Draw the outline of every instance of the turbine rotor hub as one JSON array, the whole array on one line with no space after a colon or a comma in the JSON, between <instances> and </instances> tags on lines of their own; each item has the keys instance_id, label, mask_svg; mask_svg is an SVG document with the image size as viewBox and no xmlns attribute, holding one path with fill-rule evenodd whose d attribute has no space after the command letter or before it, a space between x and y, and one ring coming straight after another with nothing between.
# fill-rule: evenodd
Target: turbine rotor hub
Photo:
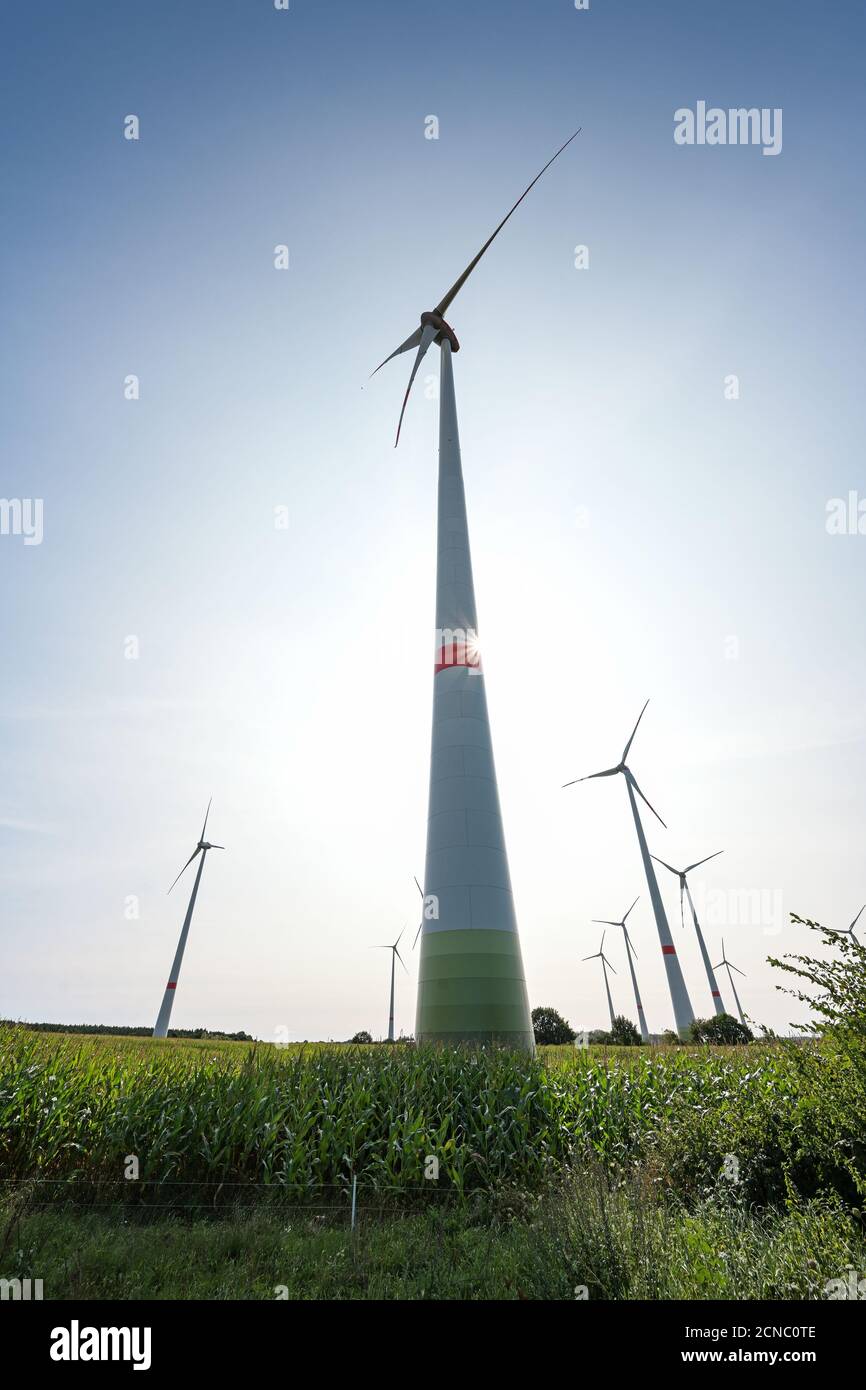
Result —
<instances>
[{"instance_id":1,"label":"turbine rotor hub","mask_svg":"<svg viewBox=\"0 0 866 1390\"><path fill-rule=\"evenodd\" d=\"M428 326L435 327L438 331L434 341L439 346L445 338L449 341L453 353L459 351L459 343L455 333L442 316L434 311L425 311L421 316L420 320L422 328Z\"/></svg>"}]
</instances>

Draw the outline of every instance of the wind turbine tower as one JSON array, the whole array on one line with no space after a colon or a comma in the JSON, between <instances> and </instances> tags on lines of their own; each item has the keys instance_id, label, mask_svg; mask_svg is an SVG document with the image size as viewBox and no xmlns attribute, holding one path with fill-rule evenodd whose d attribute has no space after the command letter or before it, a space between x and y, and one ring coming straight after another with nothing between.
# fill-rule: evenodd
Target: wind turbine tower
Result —
<instances>
[{"instance_id":1,"label":"wind turbine tower","mask_svg":"<svg viewBox=\"0 0 866 1390\"><path fill-rule=\"evenodd\" d=\"M601 960L603 972L611 1027L613 1029L615 1021L615 1016L607 973L608 966L615 973L615 969L607 959L603 951L603 944L606 933L603 933L599 952L582 959L586 961L598 958Z\"/></svg>"},{"instance_id":2,"label":"wind turbine tower","mask_svg":"<svg viewBox=\"0 0 866 1390\"><path fill-rule=\"evenodd\" d=\"M189 865L200 855L200 859L181 932L171 971L152 1036L160 1038L166 1037L190 926L207 853L210 849L223 849L223 846L209 843L204 838L212 797L209 801L200 838L194 851L180 872L168 891L170 893Z\"/></svg>"},{"instance_id":3,"label":"wind turbine tower","mask_svg":"<svg viewBox=\"0 0 866 1390\"><path fill-rule=\"evenodd\" d=\"M620 761L616 766L570 781L566 787L583 781L622 774L625 781L652 904L671 996L676 1027L681 1036L685 1036L694 1020L694 1014L673 941L639 813L635 793L642 799L663 826L666 825L642 792L628 766L626 760L639 725L649 701L647 701L626 744Z\"/></svg>"},{"instance_id":4,"label":"wind turbine tower","mask_svg":"<svg viewBox=\"0 0 866 1390\"><path fill-rule=\"evenodd\" d=\"M638 986L632 957L637 958L637 954L633 947L626 924L627 919L639 899L636 898L622 919L618 920L592 919L595 924L618 926L622 928L633 988L641 1035L644 1042L649 1042L649 1034Z\"/></svg>"},{"instance_id":5,"label":"wind turbine tower","mask_svg":"<svg viewBox=\"0 0 866 1390\"><path fill-rule=\"evenodd\" d=\"M725 1009L697 916L686 876L694 869L723 853L720 851L688 866L683 870L678 870L656 856L651 856L655 861L667 869L679 879L680 889L681 925L684 926L684 893L688 900L715 1011L718 1016L724 1013Z\"/></svg>"},{"instance_id":6,"label":"wind turbine tower","mask_svg":"<svg viewBox=\"0 0 866 1390\"><path fill-rule=\"evenodd\" d=\"M453 376L453 355L460 349L457 337L443 315L509 218L547 168L571 142L573 135L542 169L436 307L422 314L419 327L385 361L417 348L398 423L396 447L412 384L425 353L434 342L440 349L439 470L433 715L424 901L435 903L438 916L425 911L421 939L415 1035L421 1042L498 1044L534 1051L534 1041L499 799L480 650Z\"/></svg>"}]
</instances>

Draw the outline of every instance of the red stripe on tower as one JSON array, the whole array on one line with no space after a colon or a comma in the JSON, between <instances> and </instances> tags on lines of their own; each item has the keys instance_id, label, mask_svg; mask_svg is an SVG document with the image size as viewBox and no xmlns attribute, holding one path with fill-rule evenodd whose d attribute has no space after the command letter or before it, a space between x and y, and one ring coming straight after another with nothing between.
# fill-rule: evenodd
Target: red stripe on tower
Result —
<instances>
[{"instance_id":1,"label":"red stripe on tower","mask_svg":"<svg viewBox=\"0 0 866 1390\"><path fill-rule=\"evenodd\" d=\"M481 662L476 635L472 632L467 633L459 630L445 632L435 655L434 674L451 667L464 667L481 670Z\"/></svg>"},{"instance_id":2,"label":"red stripe on tower","mask_svg":"<svg viewBox=\"0 0 866 1390\"><path fill-rule=\"evenodd\" d=\"M176 988L176 982L169 982L166 987L168 989L172 989L172 990Z\"/></svg>"},{"instance_id":3,"label":"red stripe on tower","mask_svg":"<svg viewBox=\"0 0 866 1390\"><path fill-rule=\"evenodd\" d=\"M670 955L675 955L676 953L674 945L663 945L662 948L663 954Z\"/></svg>"}]
</instances>

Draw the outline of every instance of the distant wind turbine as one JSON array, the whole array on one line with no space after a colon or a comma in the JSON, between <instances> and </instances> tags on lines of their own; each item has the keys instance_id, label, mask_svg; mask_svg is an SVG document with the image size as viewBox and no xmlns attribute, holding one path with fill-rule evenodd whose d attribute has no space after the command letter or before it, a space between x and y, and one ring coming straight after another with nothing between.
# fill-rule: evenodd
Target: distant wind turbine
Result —
<instances>
[{"instance_id":1,"label":"distant wind turbine","mask_svg":"<svg viewBox=\"0 0 866 1390\"><path fill-rule=\"evenodd\" d=\"M616 766L576 779L563 785L567 787L583 781L623 774L626 784L662 951L677 1030L684 1037L694 1020L694 1014L672 938L663 903L641 821L635 796L635 791L665 828L665 824L641 790L627 765L626 760L639 725L649 701L647 700L625 747L620 761Z\"/></svg>"},{"instance_id":2,"label":"distant wind turbine","mask_svg":"<svg viewBox=\"0 0 866 1390\"><path fill-rule=\"evenodd\" d=\"M208 804L200 838L194 851L168 890L169 894L190 864L200 855L201 859L196 874L171 971L152 1036L162 1038L167 1036L168 1028L187 939L207 852L212 849L224 849L222 845L211 844L205 840L205 833L212 797Z\"/></svg>"},{"instance_id":3,"label":"distant wind turbine","mask_svg":"<svg viewBox=\"0 0 866 1390\"><path fill-rule=\"evenodd\" d=\"M639 991L632 956L636 959L637 954L633 947L626 924L627 918L639 900L637 897L621 920L592 919L595 924L618 926L622 928L635 999L639 1025L643 1041L646 1042L650 1039Z\"/></svg>"},{"instance_id":4,"label":"distant wind turbine","mask_svg":"<svg viewBox=\"0 0 866 1390\"><path fill-rule=\"evenodd\" d=\"M599 952L582 959L586 961L598 958L601 959L610 1018L611 1029L613 1029L615 1022L615 1016L607 974L608 967L615 973L617 973L614 968L607 959L603 952L603 944L606 933L603 933Z\"/></svg>"},{"instance_id":5,"label":"distant wind turbine","mask_svg":"<svg viewBox=\"0 0 866 1390\"><path fill-rule=\"evenodd\" d=\"M731 971L733 970L740 974L745 978L745 973L728 961L725 952L724 940L722 938L722 960L713 968L718 969L723 965L726 967L731 988L741 1022L746 1025L746 1021L732 976Z\"/></svg>"},{"instance_id":6,"label":"distant wind turbine","mask_svg":"<svg viewBox=\"0 0 866 1390\"><path fill-rule=\"evenodd\" d=\"M866 907L865 903L853 920L849 927L836 932L837 935L848 935L859 945L859 939L854 929L861 915Z\"/></svg>"},{"instance_id":7,"label":"distant wind turbine","mask_svg":"<svg viewBox=\"0 0 866 1390\"><path fill-rule=\"evenodd\" d=\"M391 963L388 1041L393 1043L394 1039L395 978L395 968L397 958L406 971L406 966L398 950L399 942L405 931L405 926L394 943L381 946L375 949L389 949L392 954Z\"/></svg>"},{"instance_id":8,"label":"distant wind turbine","mask_svg":"<svg viewBox=\"0 0 866 1390\"><path fill-rule=\"evenodd\" d=\"M725 1010L721 995L699 923L686 876L694 869L723 853L719 851L679 871L657 856L651 856L655 861L667 869L679 879L680 889L681 923L684 927L684 917L683 896L687 896L716 1014L721 1015Z\"/></svg>"}]
</instances>

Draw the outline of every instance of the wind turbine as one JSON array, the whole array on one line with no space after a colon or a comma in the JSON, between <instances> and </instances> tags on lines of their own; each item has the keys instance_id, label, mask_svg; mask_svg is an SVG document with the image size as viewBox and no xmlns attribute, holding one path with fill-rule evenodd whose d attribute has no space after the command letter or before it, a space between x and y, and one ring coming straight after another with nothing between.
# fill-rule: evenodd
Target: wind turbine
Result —
<instances>
[{"instance_id":1,"label":"wind turbine","mask_svg":"<svg viewBox=\"0 0 866 1390\"><path fill-rule=\"evenodd\" d=\"M627 918L640 898L636 898L621 920L592 919L595 924L620 926L623 931L627 957L631 975L640 1030L644 1043L650 1039L638 987L632 956L636 959L637 954L633 947L626 924Z\"/></svg>"},{"instance_id":2,"label":"wind turbine","mask_svg":"<svg viewBox=\"0 0 866 1390\"><path fill-rule=\"evenodd\" d=\"M616 766L570 781L565 787L587 780L618 775L624 776L653 908L667 976L677 1030L684 1037L694 1020L694 1014L673 941L639 813L635 791L665 828L665 824L641 790L627 765L626 760L637 730L649 701L647 699L622 753L620 761Z\"/></svg>"},{"instance_id":3,"label":"wind turbine","mask_svg":"<svg viewBox=\"0 0 866 1390\"><path fill-rule=\"evenodd\" d=\"M861 915L866 907L866 903L859 911L848 928L836 932L837 935L847 935L851 937L855 943L860 944L859 939L854 929Z\"/></svg>"},{"instance_id":4,"label":"wind turbine","mask_svg":"<svg viewBox=\"0 0 866 1390\"><path fill-rule=\"evenodd\" d=\"M208 804L200 838L194 851L183 867L168 891L170 893L190 864L200 855L200 859L169 978L152 1036L162 1038L167 1036L168 1028L188 934L207 852L212 849L224 849L224 846L208 843L204 838L212 797Z\"/></svg>"},{"instance_id":5,"label":"wind turbine","mask_svg":"<svg viewBox=\"0 0 866 1390\"><path fill-rule=\"evenodd\" d=\"M405 964L398 950L399 942L405 931L405 926L393 944L380 946L376 949L389 949L392 954L391 962L390 995L388 1036L388 1042L394 1042L394 1017L395 995L395 968L397 958L406 971Z\"/></svg>"},{"instance_id":6,"label":"wind turbine","mask_svg":"<svg viewBox=\"0 0 866 1390\"><path fill-rule=\"evenodd\" d=\"M583 959L586 961L597 958L601 959L610 1018L611 1029L613 1029L615 1022L615 1016L607 974L608 967L615 973L617 973L614 968L603 953L603 944L606 933L602 933L600 951Z\"/></svg>"},{"instance_id":7,"label":"wind turbine","mask_svg":"<svg viewBox=\"0 0 866 1390\"><path fill-rule=\"evenodd\" d=\"M712 965L711 964L688 884L687 875L694 869L723 853L719 851L680 870L674 868L657 856L651 856L655 861L667 869L679 879L680 889L681 925L684 926L684 915L683 896L687 896L716 1014L719 1015L725 1012L724 1006Z\"/></svg>"},{"instance_id":8,"label":"wind turbine","mask_svg":"<svg viewBox=\"0 0 866 1390\"><path fill-rule=\"evenodd\" d=\"M725 952L724 940L722 938L722 959L714 968L719 969L723 965L726 967L731 988L739 1015L741 1022L746 1025L746 1021L731 973L732 969L740 974L745 978L745 973L728 961Z\"/></svg>"},{"instance_id":9,"label":"wind turbine","mask_svg":"<svg viewBox=\"0 0 866 1390\"><path fill-rule=\"evenodd\" d=\"M453 377L453 353L459 350L458 338L443 316L487 250L538 179L579 132L575 132L536 176L435 308L422 314L419 326L385 361L417 348L397 427L396 448L410 391L423 357L433 343L441 348L436 616L432 744L424 891L438 900L438 919L422 922L415 1036L419 1041L500 1043L534 1052L534 1041L500 808L483 675L477 640L478 629Z\"/></svg>"}]
</instances>

